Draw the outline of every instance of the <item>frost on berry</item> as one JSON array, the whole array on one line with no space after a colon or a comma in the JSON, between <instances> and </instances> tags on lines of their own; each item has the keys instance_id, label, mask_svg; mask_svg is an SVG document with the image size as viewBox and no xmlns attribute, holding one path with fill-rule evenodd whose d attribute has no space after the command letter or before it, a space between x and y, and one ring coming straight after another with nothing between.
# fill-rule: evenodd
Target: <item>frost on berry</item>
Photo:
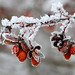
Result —
<instances>
[{"instance_id":1,"label":"frost on berry","mask_svg":"<svg viewBox=\"0 0 75 75\"><path fill-rule=\"evenodd\" d=\"M20 62L26 61L24 60L28 57L27 56L26 52L20 49L19 53L17 55L18 58Z\"/></svg>"},{"instance_id":2,"label":"frost on berry","mask_svg":"<svg viewBox=\"0 0 75 75\"><path fill-rule=\"evenodd\" d=\"M13 54L16 55L18 54L19 50L19 46L18 45L14 45L12 49Z\"/></svg>"},{"instance_id":3,"label":"frost on berry","mask_svg":"<svg viewBox=\"0 0 75 75\"><path fill-rule=\"evenodd\" d=\"M35 39L33 38L35 38L37 33L41 27L49 26L50 24L50 26L59 25L60 31L56 31L52 32L52 37L51 35L50 40L51 44L59 50L59 52L63 53L63 56L67 59L69 59L71 55L71 54L75 54L75 48L73 46L75 43L75 42L72 41L70 37L69 39L67 35L66 37L66 33L68 32L68 28L70 27L72 23L75 23L75 14L71 15L70 16L63 7L63 5L59 2L57 2L53 4L52 5L51 11L54 12L54 15L49 15L51 16L46 15L40 18L41 19L31 17L21 16L22 17L12 16L12 18L10 20L6 19L6 18L1 21L3 27L1 28L0 39L0 44L5 44L6 46L6 44L10 45L14 45L13 48L13 52L16 56L17 58L18 56L19 61L23 62L27 57L30 58L32 65L37 66L40 62L41 58L45 58L44 54L41 51L41 47L36 41L35 43ZM15 29L15 30L19 30L18 35L14 34L16 33L11 33L13 32L11 31ZM17 47L18 45L18 49Z\"/></svg>"},{"instance_id":4,"label":"frost on berry","mask_svg":"<svg viewBox=\"0 0 75 75\"><path fill-rule=\"evenodd\" d=\"M40 62L40 57L38 61L38 63L34 58L33 56L31 59L32 66L38 66Z\"/></svg>"}]
</instances>

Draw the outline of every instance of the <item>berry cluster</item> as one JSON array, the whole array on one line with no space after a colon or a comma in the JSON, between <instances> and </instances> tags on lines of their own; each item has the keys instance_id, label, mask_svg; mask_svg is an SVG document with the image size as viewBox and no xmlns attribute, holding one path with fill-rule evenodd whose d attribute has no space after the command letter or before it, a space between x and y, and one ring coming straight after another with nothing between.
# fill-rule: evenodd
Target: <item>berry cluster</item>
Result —
<instances>
[{"instance_id":1,"label":"berry cluster","mask_svg":"<svg viewBox=\"0 0 75 75\"><path fill-rule=\"evenodd\" d=\"M32 60L31 61L31 62L33 66L37 66L40 62L41 57L43 57L43 55L41 51L40 53L40 48L42 47L38 46L34 47L36 48L32 47L31 48L30 50L28 47L24 42L25 41L20 41L22 42L18 45L14 45L12 49L13 54L17 57L20 62L21 62L25 61L27 57Z\"/></svg>"},{"instance_id":2,"label":"berry cluster","mask_svg":"<svg viewBox=\"0 0 75 75\"><path fill-rule=\"evenodd\" d=\"M73 41L72 43L70 39L64 39L66 38L64 34L62 33L63 34L58 34L54 33L53 38L52 36L51 41L53 41L53 46L58 48L59 52L62 52L66 60L70 60L68 59L71 57L71 53L73 56L75 53L75 47L73 43Z\"/></svg>"},{"instance_id":3,"label":"berry cluster","mask_svg":"<svg viewBox=\"0 0 75 75\"><path fill-rule=\"evenodd\" d=\"M23 62L27 57L27 55L25 51L22 50L24 49L19 49L19 46L18 45L14 45L12 49L13 54L16 55L20 62Z\"/></svg>"}]
</instances>

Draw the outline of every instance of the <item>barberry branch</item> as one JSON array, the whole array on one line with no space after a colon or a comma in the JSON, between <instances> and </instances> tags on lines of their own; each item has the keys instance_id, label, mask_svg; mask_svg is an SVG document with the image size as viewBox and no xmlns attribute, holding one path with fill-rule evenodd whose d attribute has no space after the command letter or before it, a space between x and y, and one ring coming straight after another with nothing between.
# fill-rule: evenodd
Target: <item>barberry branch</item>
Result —
<instances>
[{"instance_id":1,"label":"barberry branch","mask_svg":"<svg viewBox=\"0 0 75 75\"><path fill-rule=\"evenodd\" d=\"M70 58L71 54L75 54L73 50L75 50L74 47L72 47L75 43L75 41L74 43L71 39L67 38L66 34L64 33L66 33L68 28L70 27L71 23L75 23L75 14L73 15L69 15L68 12L65 11L62 4L60 2L57 4L52 4L51 12L52 10L54 13L55 14L50 16L46 15L42 17L41 18L41 19L31 17L27 17L23 16L19 17L14 16L10 19L12 20L5 19L4 18L1 22L3 26L1 30L0 37L0 43L3 44L14 45L12 49L14 55L16 55L18 57L19 61L23 62L27 57L31 59L32 65L36 66L40 63L40 59L43 58L44 58L44 56L42 52L40 51L41 47L39 44L36 43L34 39L37 33L41 27L52 25L56 25L61 24L60 29L61 27L61 31L60 32L56 31L53 32L52 36L50 41L53 42L53 46L58 48L59 51L63 53L65 58L68 60ZM13 29L15 28L16 30L19 29L19 34L17 35L14 33L13 35L12 30Z\"/></svg>"}]
</instances>

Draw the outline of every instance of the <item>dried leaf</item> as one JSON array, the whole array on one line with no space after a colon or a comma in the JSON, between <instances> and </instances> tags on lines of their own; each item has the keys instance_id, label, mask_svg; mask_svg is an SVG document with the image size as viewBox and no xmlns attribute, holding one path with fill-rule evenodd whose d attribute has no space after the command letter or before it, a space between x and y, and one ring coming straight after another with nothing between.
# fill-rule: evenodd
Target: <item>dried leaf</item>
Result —
<instances>
[{"instance_id":1,"label":"dried leaf","mask_svg":"<svg viewBox=\"0 0 75 75\"><path fill-rule=\"evenodd\" d=\"M21 46L23 50L27 53L28 53L29 49L28 45L25 43L26 42L22 40L21 42Z\"/></svg>"},{"instance_id":2,"label":"dried leaf","mask_svg":"<svg viewBox=\"0 0 75 75\"><path fill-rule=\"evenodd\" d=\"M13 42L8 40L4 40L4 43L7 44L11 45L18 44L18 42Z\"/></svg>"},{"instance_id":3,"label":"dried leaf","mask_svg":"<svg viewBox=\"0 0 75 75\"><path fill-rule=\"evenodd\" d=\"M2 35L5 40L8 40L14 42L18 42L18 37L16 35L8 33L3 33Z\"/></svg>"}]
</instances>

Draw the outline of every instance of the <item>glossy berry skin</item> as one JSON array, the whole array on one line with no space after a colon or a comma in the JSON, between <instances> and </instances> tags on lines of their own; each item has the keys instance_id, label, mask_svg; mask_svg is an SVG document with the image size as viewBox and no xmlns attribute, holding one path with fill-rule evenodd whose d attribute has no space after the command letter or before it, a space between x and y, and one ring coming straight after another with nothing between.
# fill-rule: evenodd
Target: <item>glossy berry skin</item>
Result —
<instances>
[{"instance_id":1,"label":"glossy berry skin","mask_svg":"<svg viewBox=\"0 0 75 75\"><path fill-rule=\"evenodd\" d=\"M73 54L75 54L75 46L72 46L70 49L70 53Z\"/></svg>"},{"instance_id":2,"label":"glossy berry skin","mask_svg":"<svg viewBox=\"0 0 75 75\"><path fill-rule=\"evenodd\" d=\"M67 54L64 54L65 59L68 60L70 59L71 55L72 54L68 52Z\"/></svg>"},{"instance_id":3,"label":"glossy berry skin","mask_svg":"<svg viewBox=\"0 0 75 75\"><path fill-rule=\"evenodd\" d=\"M12 49L13 54L16 55L17 55L17 54L19 51L19 46L18 45L14 45Z\"/></svg>"},{"instance_id":4,"label":"glossy berry skin","mask_svg":"<svg viewBox=\"0 0 75 75\"><path fill-rule=\"evenodd\" d=\"M27 57L27 56L26 52L21 49L20 50L17 56L20 62L23 62Z\"/></svg>"},{"instance_id":5,"label":"glossy berry skin","mask_svg":"<svg viewBox=\"0 0 75 75\"><path fill-rule=\"evenodd\" d=\"M33 66L37 66L40 62L40 58L38 62L32 57L31 60L31 62Z\"/></svg>"}]
</instances>

